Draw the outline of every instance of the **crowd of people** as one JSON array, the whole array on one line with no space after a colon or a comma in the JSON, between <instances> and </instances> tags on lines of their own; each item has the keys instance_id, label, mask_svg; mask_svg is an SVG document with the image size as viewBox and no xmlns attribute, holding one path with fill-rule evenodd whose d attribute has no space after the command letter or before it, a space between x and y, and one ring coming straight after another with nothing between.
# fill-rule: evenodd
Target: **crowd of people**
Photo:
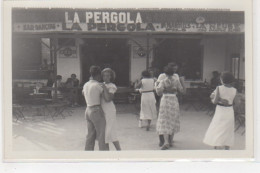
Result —
<instances>
[{"instance_id":1,"label":"crowd of people","mask_svg":"<svg viewBox=\"0 0 260 173\"><path fill-rule=\"evenodd\" d=\"M164 72L156 79L151 71L147 70L143 71L141 75L141 79L136 82L135 86L141 94L141 105L139 127L142 127L143 122L147 122L146 130L149 131L153 120L157 120L156 125L156 130L159 137L159 145L162 150L166 150L173 146L173 136L180 131L180 111L178 99L178 94L185 94L186 90L183 77L177 74L178 67L176 63L170 63L164 68ZM89 81L84 84L82 94L83 92L87 106L85 114L87 122L88 133L86 140L85 150L94 150L95 140L97 140L99 145L99 150L109 150L109 143L112 142L117 150L121 150L120 144L117 137L116 131L116 109L113 100L117 87L113 82L116 75L112 69L107 68L102 71L99 66L91 66L90 71L91 77ZM234 117L233 102L236 95L236 90L233 86L234 78L232 74L228 72L219 73L213 72L213 77L211 81L211 86L214 90L210 97L212 99L212 103L216 105L216 109L215 114L210 124L203 141L206 144L212 146L216 149L229 149L234 143ZM156 104L159 100L160 103L159 110L157 113ZM156 94L160 99L156 99Z\"/></svg>"}]
</instances>

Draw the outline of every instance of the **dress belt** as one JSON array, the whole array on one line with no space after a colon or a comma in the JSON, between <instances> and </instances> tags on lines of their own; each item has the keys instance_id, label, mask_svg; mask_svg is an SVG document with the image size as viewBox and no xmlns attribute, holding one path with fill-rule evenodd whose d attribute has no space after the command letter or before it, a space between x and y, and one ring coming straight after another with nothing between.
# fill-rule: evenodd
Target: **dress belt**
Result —
<instances>
[{"instance_id":1,"label":"dress belt","mask_svg":"<svg viewBox=\"0 0 260 173\"><path fill-rule=\"evenodd\" d=\"M232 107L234 105L226 105L219 103L217 103L217 105L225 107Z\"/></svg>"},{"instance_id":2,"label":"dress belt","mask_svg":"<svg viewBox=\"0 0 260 173\"><path fill-rule=\"evenodd\" d=\"M98 105L94 105L88 106L86 107L94 108L92 107L97 107L101 106L99 103Z\"/></svg>"},{"instance_id":3,"label":"dress belt","mask_svg":"<svg viewBox=\"0 0 260 173\"><path fill-rule=\"evenodd\" d=\"M164 96L176 96L176 93L163 93Z\"/></svg>"},{"instance_id":4,"label":"dress belt","mask_svg":"<svg viewBox=\"0 0 260 173\"><path fill-rule=\"evenodd\" d=\"M149 90L151 91L141 91L141 93L145 93L154 92L154 90Z\"/></svg>"}]
</instances>

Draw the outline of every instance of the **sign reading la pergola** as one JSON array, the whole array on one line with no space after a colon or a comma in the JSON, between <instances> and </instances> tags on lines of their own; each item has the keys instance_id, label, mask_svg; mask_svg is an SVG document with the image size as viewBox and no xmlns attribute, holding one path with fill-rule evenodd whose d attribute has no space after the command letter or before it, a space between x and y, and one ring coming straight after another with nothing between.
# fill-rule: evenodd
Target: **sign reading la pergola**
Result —
<instances>
[{"instance_id":1,"label":"sign reading la pergola","mask_svg":"<svg viewBox=\"0 0 260 173\"><path fill-rule=\"evenodd\" d=\"M198 33L205 32L244 32L244 24L240 23L214 22L207 22L207 18L203 16L197 16L194 21L186 21L172 20L172 22L170 17L167 21L153 21L153 18L143 11L144 12L134 11L129 12L119 11L87 11L83 12L71 11L64 11L64 20L59 22L49 22L30 23L32 22L24 23L14 23L14 32L50 32L54 31L83 32L177 32L175 33L182 32ZM163 14L163 12L157 12L159 16Z\"/></svg>"},{"instance_id":2,"label":"sign reading la pergola","mask_svg":"<svg viewBox=\"0 0 260 173\"><path fill-rule=\"evenodd\" d=\"M76 11L73 16L70 16L68 12L65 12L65 29L70 30L77 30L82 31L80 30L89 31L147 31L152 30L150 31L155 31L155 26L151 23L147 23L144 25L141 17L140 12L137 12L135 17L134 18L132 17L130 12L86 12L85 21L80 19L78 14Z\"/></svg>"}]
</instances>

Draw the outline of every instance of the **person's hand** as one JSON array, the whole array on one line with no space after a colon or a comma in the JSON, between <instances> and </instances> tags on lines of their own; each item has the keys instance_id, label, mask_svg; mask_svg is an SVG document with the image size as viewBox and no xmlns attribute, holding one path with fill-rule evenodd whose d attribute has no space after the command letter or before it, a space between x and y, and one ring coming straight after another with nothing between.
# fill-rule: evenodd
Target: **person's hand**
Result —
<instances>
[{"instance_id":1,"label":"person's hand","mask_svg":"<svg viewBox=\"0 0 260 173\"><path fill-rule=\"evenodd\" d=\"M212 93L210 96L211 99L214 99L215 95L215 93Z\"/></svg>"},{"instance_id":2,"label":"person's hand","mask_svg":"<svg viewBox=\"0 0 260 173\"><path fill-rule=\"evenodd\" d=\"M226 105L230 105L229 104L228 100L224 99L221 99L220 97L220 102L225 105L228 106Z\"/></svg>"},{"instance_id":3,"label":"person's hand","mask_svg":"<svg viewBox=\"0 0 260 173\"><path fill-rule=\"evenodd\" d=\"M170 93L177 92L177 88L173 87L175 88L168 88L170 89L165 88L164 91L166 93Z\"/></svg>"},{"instance_id":4,"label":"person's hand","mask_svg":"<svg viewBox=\"0 0 260 173\"><path fill-rule=\"evenodd\" d=\"M105 84L103 83L98 84L104 89L106 88Z\"/></svg>"}]
</instances>

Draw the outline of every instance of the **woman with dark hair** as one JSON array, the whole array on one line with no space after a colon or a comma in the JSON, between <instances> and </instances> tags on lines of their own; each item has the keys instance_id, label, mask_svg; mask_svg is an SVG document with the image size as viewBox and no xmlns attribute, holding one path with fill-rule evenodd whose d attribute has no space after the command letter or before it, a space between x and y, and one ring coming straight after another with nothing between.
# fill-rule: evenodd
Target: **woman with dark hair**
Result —
<instances>
[{"instance_id":1,"label":"woman with dark hair","mask_svg":"<svg viewBox=\"0 0 260 173\"><path fill-rule=\"evenodd\" d=\"M207 131L203 142L208 145L213 146L217 149L224 149L228 150L234 143L234 115L233 102L237 91L232 85L234 81L234 78L232 74L228 72L223 72L220 77L222 85L217 87L213 93L211 95L212 102L217 105L216 108L214 116Z\"/></svg>"},{"instance_id":2,"label":"woman with dark hair","mask_svg":"<svg viewBox=\"0 0 260 173\"><path fill-rule=\"evenodd\" d=\"M153 77L151 77L151 75L148 70L146 70L142 72L142 78L140 82L136 87L140 88L140 90L139 90L142 95L141 96L141 105L140 116L139 127L142 127L142 121L147 121L148 124L147 125L146 130L149 131L150 129L150 125L152 120L157 118L156 101L154 93L154 85L155 81Z\"/></svg>"},{"instance_id":3,"label":"woman with dark hair","mask_svg":"<svg viewBox=\"0 0 260 173\"><path fill-rule=\"evenodd\" d=\"M172 68L173 70L173 74L174 72L173 77L174 77L179 80L179 75L177 74L176 73L178 69L178 67L177 63L173 62L171 62L167 64L168 65L164 67L163 70L165 72L165 69L168 68ZM165 73L163 73L161 74L160 74L156 82L156 87L160 82L161 81L163 80L168 77L167 76Z\"/></svg>"},{"instance_id":4,"label":"woman with dark hair","mask_svg":"<svg viewBox=\"0 0 260 173\"><path fill-rule=\"evenodd\" d=\"M156 86L156 91L158 95L162 95L160 106L159 114L157 122L157 132L159 135L163 135L165 140L164 141L160 141L160 146L162 146L161 150L165 150L167 149L172 145L171 140L176 133L179 132L180 128L180 123L179 119L180 113L178 100L176 96L177 92L183 92L183 87L182 87L180 82L177 78L173 76L174 74L174 70L172 67L168 66L165 69L166 78L160 81L157 87Z\"/></svg>"},{"instance_id":5,"label":"woman with dark hair","mask_svg":"<svg viewBox=\"0 0 260 173\"><path fill-rule=\"evenodd\" d=\"M181 85L183 89L183 92L181 93L185 94L186 92L186 88L184 82L184 77L182 73L178 74L180 73L177 73L181 71L181 69L179 69L178 64L174 62L171 62L167 64L168 65L164 67L164 71L168 68L172 68L173 72L173 76L171 77L173 77L177 80L179 80ZM161 81L167 78L167 77L166 73L161 73L163 74L160 74L155 84L155 86L159 86L158 85L160 82ZM159 135L159 139L160 141L159 146L162 146L165 141L164 137L162 136L164 135ZM173 140L173 136L170 136L169 141L170 144L172 144ZM182 98L182 95L178 95L179 99Z\"/></svg>"}]
</instances>

